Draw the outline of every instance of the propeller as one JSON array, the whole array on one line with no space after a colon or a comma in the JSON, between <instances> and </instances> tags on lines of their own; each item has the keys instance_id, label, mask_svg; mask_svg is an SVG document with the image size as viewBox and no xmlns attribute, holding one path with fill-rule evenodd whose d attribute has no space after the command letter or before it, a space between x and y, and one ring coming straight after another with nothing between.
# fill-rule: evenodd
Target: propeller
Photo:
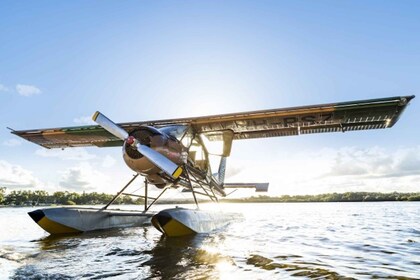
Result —
<instances>
[{"instance_id":1,"label":"propeller","mask_svg":"<svg viewBox=\"0 0 420 280\"><path fill-rule=\"evenodd\" d=\"M127 131L120 127L101 113L98 110L92 117L93 121L94 121L106 130L115 136L133 146L145 157L151 162L167 174L174 179L176 179L180 176L182 172L182 168L173 162L163 155L149 147L145 145L143 145L136 139L132 136L129 135Z\"/></svg>"}]
</instances>

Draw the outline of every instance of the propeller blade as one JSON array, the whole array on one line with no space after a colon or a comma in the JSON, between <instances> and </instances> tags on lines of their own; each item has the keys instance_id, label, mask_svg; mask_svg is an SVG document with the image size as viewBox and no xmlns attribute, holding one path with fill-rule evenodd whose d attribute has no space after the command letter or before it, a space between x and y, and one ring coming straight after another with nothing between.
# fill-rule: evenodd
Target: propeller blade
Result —
<instances>
[{"instance_id":1,"label":"propeller blade","mask_svg":"<svg viewBox=\"0 0 420 280\"><path fill-rule=\"evenodd\" d=\"M179 166L163 155L149 147L140 143L136 139L135 145L138 151L150 161L159 168L174 179L178 178L181 174L183 170ZM102 127L115 136L125 141L129 141L129 134L123 129L116 124L98 111L93 115L92 119Z\"/></svg>"},{"instance_id":2,"label":"propeller blade","mask_svg":"<svg viewBox=\"0 0 420 280\"><path fill-rule=\"evenodd\" d=\"M102 127L115 136L121 139L122 140L126 140L129 136L129 134L123 129L109 119L104 115L98 111L96 111L94 115L93 114L92 119Z\"/></svg>"},{"instance_id":3,"label":"propeller blade","mask_svg":"<svg viewBox=\"0 0 420 280\"><path fill-rule=\"evenodd\" d=\"M175 179L179 177L183 171L181 167L180 167L176 164L163 155L156 151L145 145L142 145L138 142L136 146L138 151L150 161L163 171L170 176Z\"/></svg>"}]
</instances>

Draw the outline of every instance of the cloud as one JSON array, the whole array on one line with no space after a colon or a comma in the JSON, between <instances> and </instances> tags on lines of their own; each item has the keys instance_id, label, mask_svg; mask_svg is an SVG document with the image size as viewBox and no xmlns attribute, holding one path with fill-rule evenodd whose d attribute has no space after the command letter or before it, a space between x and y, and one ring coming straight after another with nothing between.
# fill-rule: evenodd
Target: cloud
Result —
<instances>
[{"instance_id":1,"label":"cloud","mask_svg":"<svg viewBox=\"0 0 420 280\"><path fill-rule=\"evenodd\" d=\"M2 142L4 143L1 143L5 146L12 147L18 146L22 144L22 141L21 141L17 139L9 139Z\"/></svg>"},{"instance_id":2,"label":"cloud","mask_svg":"<svg viewBox=\"0 0 420 280\"><path fill-rule=\"evenodd\" d=\"M96 155L88 153L85 148L73 148L69 149L65 149L63 150L57 149L39 149L35 151L35 154L42 157L53 158L58 158L62 160L78 160L83 161L90 160L96 158Z\"/></svg>"},{"instance_id":3,"label":"cloud","mask_svg":"<svg viewBox=\"0 0 420 280\"><path fill-rule=\"evenodd\" d=\"M416 148L406 149L400 149L396 151L395 158L395 162L392 175L396 177L408 175L420 175L420 146Z\"/></svg>"},{"instance_id":4,"label":"cloud","mask_svg":"<svg viewBox=\"0 0 420 280\"><path fill-rule=\"evenodd\" d=\"M238 161L233 158L228 163L227 182L270 182L269 195L290 194L313 194L331 192L368 191L389 192L394 191L415 192L420 190L420 146L407 148L387 149L376 147L363 148L355 147L345 147L338 149L326 148L319 151L303 151L290 155L285 152L280 156L265 160L254 160Z\"/></svg>"},{"instance_id":5,"label":"cloud","mask_svg":"<svg viewBox=\"0 0 420 280\"><path fill-rule=\"evenodd\" d=\"M84 162L76 166L70 168L60 173L62 173L61 179L59 183L61 187L74 191L91 191L96 190L100 188L107 185L109 181L108 177L102 173L96 170L87 162Z\"/></svg>"},{"instance_id":6,"label":"cloud","mask_svg":"<svg viewBox=\"0 0 420 280\"><path fill-rule=\"evenodd\" d=\"M38 88L36 86L30 85L17 84L16 86L16 90L20 95L28 97L30 96L37 95L42 93L42 91Z\"/></svg>"},{"instance_id":7,"label":"cloud","mask_svg":"<svg viewBox=\"0 0 420 280\"><path fill-rule=\"evenodd\" d=\"M377 147L369 148L364 148L348 147L339 150L336 154L334 161L329 172L326 173L322 176L354 176L376 178L381 177L383 178L392 177L413 176L420 175L420 147L402 148L390 151Z\"/></svg>"},{"instance_id":8,"label":"cloud","mask_svg":"<svg viewBox=\"0 0 420 280\"><path fill-rule=\"evenodd\" d=\"M230 167L226 169L225 179L226 177L226 179L231 178L237 175L238 173L239 175L244 167L242 166L230 166Z\"/></svg>"},{"instance_id":9,"label":"cloud","mask_svg":"<svg viewBox=\"0 0 420 280\"><path fill-rule=\"evenodd\" d=\"M78 118L74 118L73 121L74 123L79 124L83 124L90 125L95 124L93 120L92 121L92 117L88 116L82 116Z\"/></svg>"},{"instance_id":10,"label":"cloud","mask_svg":"<svg viewBox=\"0 0 420 280\"><path fill-rule=\"evenodd\" d=\"M107 168L109 168L115 165L116 161L112 156L108 155L106 155L103 160L102 165L102 167Z\"/></svg>"},{"instance_id":11,"label":"cloud","mask_svg":"<svg viewBox=\"0 0 420 280\"><path fill-rule=\"evenodd\" d=\"M0 92L9 92L9 89L5 86L2 84L0 84Z\"/></svg>"},{"instance_id":12,"label":"cloud","mask_svg":"<svg viewBox=\"0 0 420 280\"><path fill-rule=\"evenodd\" d=\"M41 181L32 175L32 172L18 165L15 165L3 160L0 160L0 187L6 187L11 189L26 188L34 188L42 185Z\"/></svg>"}]
</instances>

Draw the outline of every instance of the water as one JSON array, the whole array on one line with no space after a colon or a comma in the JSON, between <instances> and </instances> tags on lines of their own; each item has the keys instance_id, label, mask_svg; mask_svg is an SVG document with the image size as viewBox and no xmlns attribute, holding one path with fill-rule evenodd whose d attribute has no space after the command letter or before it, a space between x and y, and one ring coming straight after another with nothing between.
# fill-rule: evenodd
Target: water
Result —
<instances>
[{"instance_id":1,"label":"water","mask_svg":"<svg viewBox=\"0 0 420 280\"><path fill-rule=\"evenodd\" d=\"M223 279L281 279L294 277L305 279L420 279L420 202L386 202L381 203L294 203L272 204L224 204L223 208L230 211L243 213L244 219L215 232L186 238L165 238L151 226L90 233L56 238L50 237L25 214L33 208L0 208L0 279L7 279Z\"/></svg>"}]
</instances>

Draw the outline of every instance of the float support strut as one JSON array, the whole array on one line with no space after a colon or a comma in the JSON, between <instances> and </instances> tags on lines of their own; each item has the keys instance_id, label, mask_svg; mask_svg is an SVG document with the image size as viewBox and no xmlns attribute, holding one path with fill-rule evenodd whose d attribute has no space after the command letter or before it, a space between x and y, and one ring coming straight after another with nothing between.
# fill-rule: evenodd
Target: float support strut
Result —
<instances>
[{"instance_id":1,"label":"float support strut","mask_svg":"<svg viewBox=\"0 0 420 280\"><path fill-rule=\"evenodd\" d=\"M104 210L108 208L123 192L139 175L138 173L136 174L135 174L131 180L120 190L121 191L117 193L111 200L112 201L109 201L107 205L102 208Z\"/></svg>"}]
</instances>

